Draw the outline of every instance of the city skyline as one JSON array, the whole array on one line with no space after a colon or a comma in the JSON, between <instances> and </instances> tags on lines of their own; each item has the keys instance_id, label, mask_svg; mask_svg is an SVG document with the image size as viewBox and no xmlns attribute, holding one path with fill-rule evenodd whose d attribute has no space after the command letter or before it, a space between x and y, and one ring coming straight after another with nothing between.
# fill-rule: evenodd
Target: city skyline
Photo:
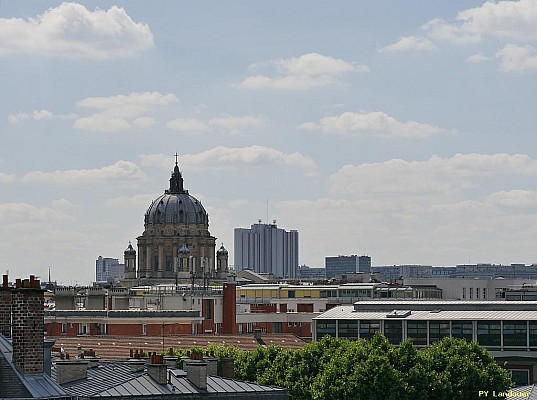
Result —
<instances>
[{"instance_id":1,"label":"city skyline","mask_svg":"<svg viewBox=\"0 0 537 400\"><path fill-rule=\"evenodd\" d=\"M536 263L534 238L537 234L537 164L534 105L537 95L537 1L394 2L390 1L296 1L283 4L248 1L196 2L136 2L103 0L97 2L5 1L0 4L0 138L0 231L1 269L15 275L47 274L50 265L54 281L86 284L93 279L95 258L99 255L122 259L124 249L144 231L144 215L153 200L165 191L177 151L186 189L202 202L209 215L209 229L219 247L224 242L233 265L233 229L262 221L300 232L300 265L323 266L325 256L340 254L369 254L377 265L409 264L452 265L466 263Z\"/></svg>"}]
</instances>

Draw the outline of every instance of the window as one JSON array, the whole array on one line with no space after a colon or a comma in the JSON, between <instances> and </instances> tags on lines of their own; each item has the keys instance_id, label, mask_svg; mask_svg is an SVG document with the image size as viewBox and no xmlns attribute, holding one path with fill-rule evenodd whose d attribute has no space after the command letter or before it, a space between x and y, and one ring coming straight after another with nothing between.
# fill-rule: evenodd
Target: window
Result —
<instances>
[{"instance_id":1,"label":"window","mask_svg":"<svg viewBox=\"0 0 537 400\"><path fill-rule=\"evenodd\" d=\"M80 324L79 327L79 334L81 335L85 335L89 334L89 331L88 324Z\"/></svg>"},{"instance_id":2,"label":"window","mask_svg":"<svg viewBox=\"0 0 537 400\"><path fill-rule=\"evenodd\" d=\"M338 337L341 338L354 339L358 339L358 320L338 320Z\"/></svg>"},{"instance_id":3,"label":"window","mask_svg":"<svg viewBox=\"0 0 537 400\"><path fill-rule=\"evenodd\" d=\"M98 324L97 334L103 335L107 335L108 333L108 325L106 324Z\"/></svg>"},{"instance_id":4,"label":"window","mask_svg":"<svg viewBox=\"0 0 537 400\"><path fill-rule=\"evenodd\" d=\"M66 323L62 323L61 326L61 333L63 333L63 334L67 333L68 328L68 324Z\"/></svg>"},{"instance_id":5,"label":"window","mask_svg":"<svg viewBox=\"0 0 537 400\"><path fill-rule=\"evenodd\" d=\"M469 298L472 299L473 297L473 288L469 288Z\"/></svg>"},{"instance_id":6,"label":"window","mask_svg":"<svg viewBox=\"0 0 537 400\"><path fill-rule=\"evenodd\" d=\"M462 299L466 299L466 289L464 286L462 289Z\"/></svg>"},{"instance_id":7,"label":"window","mask_svg":"<svg viewBox=\"0 0 537 400\"><path fill-rule=\"evenodd\" d=\"M212 301L211 299L207 299L206 301L205 299L205 319L210 320L212 319Z\"/></svg>"},{"instance_id":8,"label":"window","mask_svg":"<svg viewBox=\"0 0 537 400\"><path fill-rule=\"evenodd\" d=\"M476 295L476 299L479 299L480 291L479 287L478 289L477 287L475 290Z\"/></svg>"},{"instance_id":9,"label":"window","mask_svg":"<svg viewBox=\"0 0 537 400\"><path fill-rule=\"evenodd\" d=\"M296 297L295 290L289 290L288 293L288 298L294 298Z\"/></svg>"},{"instance_id":10,"label":"window","mask_svg":"<svg viewBox=\"0 0 537 400\"><path fill-rule=\"evenodd\" d=\"M317 329L317 338L319 339L327 335L329 335L333 337L336 337L336 322L334 319L333 321L327 320L318 320L316 325Z\"/></svg>"},{"instance_id":11,"label":"window","mask_svg":"<svg viewBox=\"0 0 537 400\"><path fill-rule=\"evenodd\" d=\"M482 298L486 300L487 296L487 290L488 289L484 288L482 290Z\"/></svg>"},{"instance_id":12,"label":"window","mask_svg":"<svg viewBox=\"0 0 537 400\"><path fill-rule=\"evenodd\" d=\"M478 321L477 326L477 340L480 345L488 347L499 348L501 345L501 325L500 321Z\"/></svg>"},{"instance_id":13,"label":"window","mask_svg":"<svg viewBox=\"0 0 537 400\"><path fill-rule=\"evenodd\" d=\"M392 344L399 345L402 340L402 321L398 321L384 320L384 335Z\"/></svg>"},{"instance_id":14,"label":"window","mask_svg":"<svg viewBox=\"0 0 537 400\"><path fill-rule=\"evenodd\" d=\"M452 336L456 338L460 338L464 339L468 341L473 341L473 325L471 321L452 321Z\"/></svg>"},{"instance_id":15,"label":"window","mask_svg":"<svg viewBox=\"0 0 537 400\"><path fill-rule=\"evenodd\" d=\"M516 386L525 386L530 384L530 369L522 369L524 368L518 369L519 368L515 369L508 368L508 372Z\"/></svg>"},{"instance_id":16,"label":"window","mask_svg":"<svg viewBox=\"0 0 537 400\"><path fill-rule=\"evenodd\" d=\"M450 328L449 321L429 321L429 339L430 343L441 340L442 338L450 336Z\"/></svg>"},{"instance_id":17,"label":"window","mask_svg":"<svg viewBox=\"0 0 537 400\"><path fill-rule=\"evenodd\" d=\"M503 346L526 347L527 345L527 321L503 321Z\"/></svg>"},{"instance_id":18,"label":"window","mask_svg":"<svg viewBox=\"0 0 537 400\"><path fill-rule=\"evenodd\" d=\"M529 324L529 337L530 347L537 347L537 321L530 321Z\"/></svg>"},{"instance_id":19,"label":"window","mask_svg":"<svg viewBox=\"0 0 537 400\"><path fill-rule=\"evenodd\" d=\"M407 337L411 340L414 345L421 346L427 345L427 321L407 321Z\"/></svg>"},{"instance_id":20,"label":"window","mask_svg":"<svg viewBox=\"0 0 537 400\"><path fill-rule=\"evenodd\" d=\"M375 333L380 331L380 321L376 320L364 320L360 321L360 328L359 332L360 334L360 338L371 339L375 334Z\"/></svg>"},{"instance_id":21,"label":"window","mask_svg":"<svg viewBox=\"0 0 537 400\"><path fill-rule=\"evenodd\" d=\"M142 335L147 335L147 328L146 324L142 324Z\"/></svg>"}]
</instances>

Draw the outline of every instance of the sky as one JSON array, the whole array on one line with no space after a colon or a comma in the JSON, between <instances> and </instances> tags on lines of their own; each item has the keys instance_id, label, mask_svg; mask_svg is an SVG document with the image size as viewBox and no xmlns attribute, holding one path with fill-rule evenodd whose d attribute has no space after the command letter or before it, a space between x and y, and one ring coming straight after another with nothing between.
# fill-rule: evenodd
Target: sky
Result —
<instances>
[{"instance_id":1,"label":"sky","mask_svg":"<svg viewBox=\"0 0 537 400\"><path fill-rule=\"evenodd\" d=\"M537 225L537 0L501 1L297 1L277 2L243 1L88 1L74 2L1 0L0 9L0 270L18 278L33 274L46 278L50 267L52 279L67 284L87 284L94 279L97 256L123 259L123 250L143 232L143 215L153 200L166 189L177 151L186 189L201 201L209 214L211 234L229 250L233 265L233 228L275 220L279 228L299 230L300 264L322 268L326 256L357 254L371 255L373 265L413 264L452 265L467 263L537 263L536 249Z\"/></svg>"}]
</instances>

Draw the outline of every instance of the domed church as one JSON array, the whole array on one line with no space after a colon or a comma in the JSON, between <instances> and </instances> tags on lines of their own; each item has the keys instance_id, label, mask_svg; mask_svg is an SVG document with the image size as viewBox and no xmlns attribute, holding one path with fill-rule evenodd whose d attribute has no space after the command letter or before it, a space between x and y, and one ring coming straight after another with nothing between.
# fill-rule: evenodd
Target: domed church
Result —
<instances>
[{"instance_id":1,"label":"domed church","mask_svg":"<svg viewBox=\"0 0 537 400\"><path fill-rule=\"evenodd\" d=\"M179 168L176 154L175 165L171 175L169 188L161 195L152 202L145 214L144 223L144 232L137 238L138 254L130 245L124 252L125 262L125 281L153 284L157 283L194 281L196 279L211 280L215 278L223 278L228 271L228 251L222 246L216 255L217 261L215 263L215 246L216 238L209 233L209 217L201 202L190 194L184 187L184 182L182 174ZM138 255L138 261L136 269L136 255Z\"/></svg>"}]
</instances>

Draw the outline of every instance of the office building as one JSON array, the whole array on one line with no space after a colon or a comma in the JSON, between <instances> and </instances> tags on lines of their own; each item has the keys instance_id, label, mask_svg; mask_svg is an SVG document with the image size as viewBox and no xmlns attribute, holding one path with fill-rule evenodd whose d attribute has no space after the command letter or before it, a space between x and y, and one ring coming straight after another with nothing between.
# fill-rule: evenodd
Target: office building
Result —
<instances>
[{"instance_id":1,"label":"office building","mask_svg":"<svg viewBox=\"0 0 537 400\"><path fill-rule=\"evenodd\" d=\"M106 282L121 279L123 279L124 275L124 265L119 263L118 259L99 256L96 261L96 282Z\"/></svg>"},{"instance_id":2,"label":"office building","mask_svg":"<svg viewBox=\"0 0 537 400\"><path fill-rule=\"evenodd\" d=\"M260 220L257 224L251 225L251 228L235 228L234 233L234 255L235 271L239 272L245 269L250 269L258 273L265 274L272 274L277 277L289 279L296 279L298 275L299 249L298 242L298 231L294 230L287 231L281 228L278 228L275 221L271 224L262 224Z\"/></svg>"},{"instance_id":3,"label":"office building","mask_svg":"<svg viewBox=\"0 0 537 400\"><path fill-rule=\"evenodd\" d=\"M326 278L328 279L337 277L349 273L371 273L371 257L363 255L363 256L352 255L348 256L342 255L332 257L325 257Z\"/></svg>"},{"instance_id":4,"label":"office building","mask_svg":"<svg viewBox=\"0 0 537 400\"><path fill-rule=\"evenodd\" d=\"M326 268L314 268L304 265L298 267L298 279L306 281L313 281L322 280L326 279Z\"/></svg>"}]
</instances>

